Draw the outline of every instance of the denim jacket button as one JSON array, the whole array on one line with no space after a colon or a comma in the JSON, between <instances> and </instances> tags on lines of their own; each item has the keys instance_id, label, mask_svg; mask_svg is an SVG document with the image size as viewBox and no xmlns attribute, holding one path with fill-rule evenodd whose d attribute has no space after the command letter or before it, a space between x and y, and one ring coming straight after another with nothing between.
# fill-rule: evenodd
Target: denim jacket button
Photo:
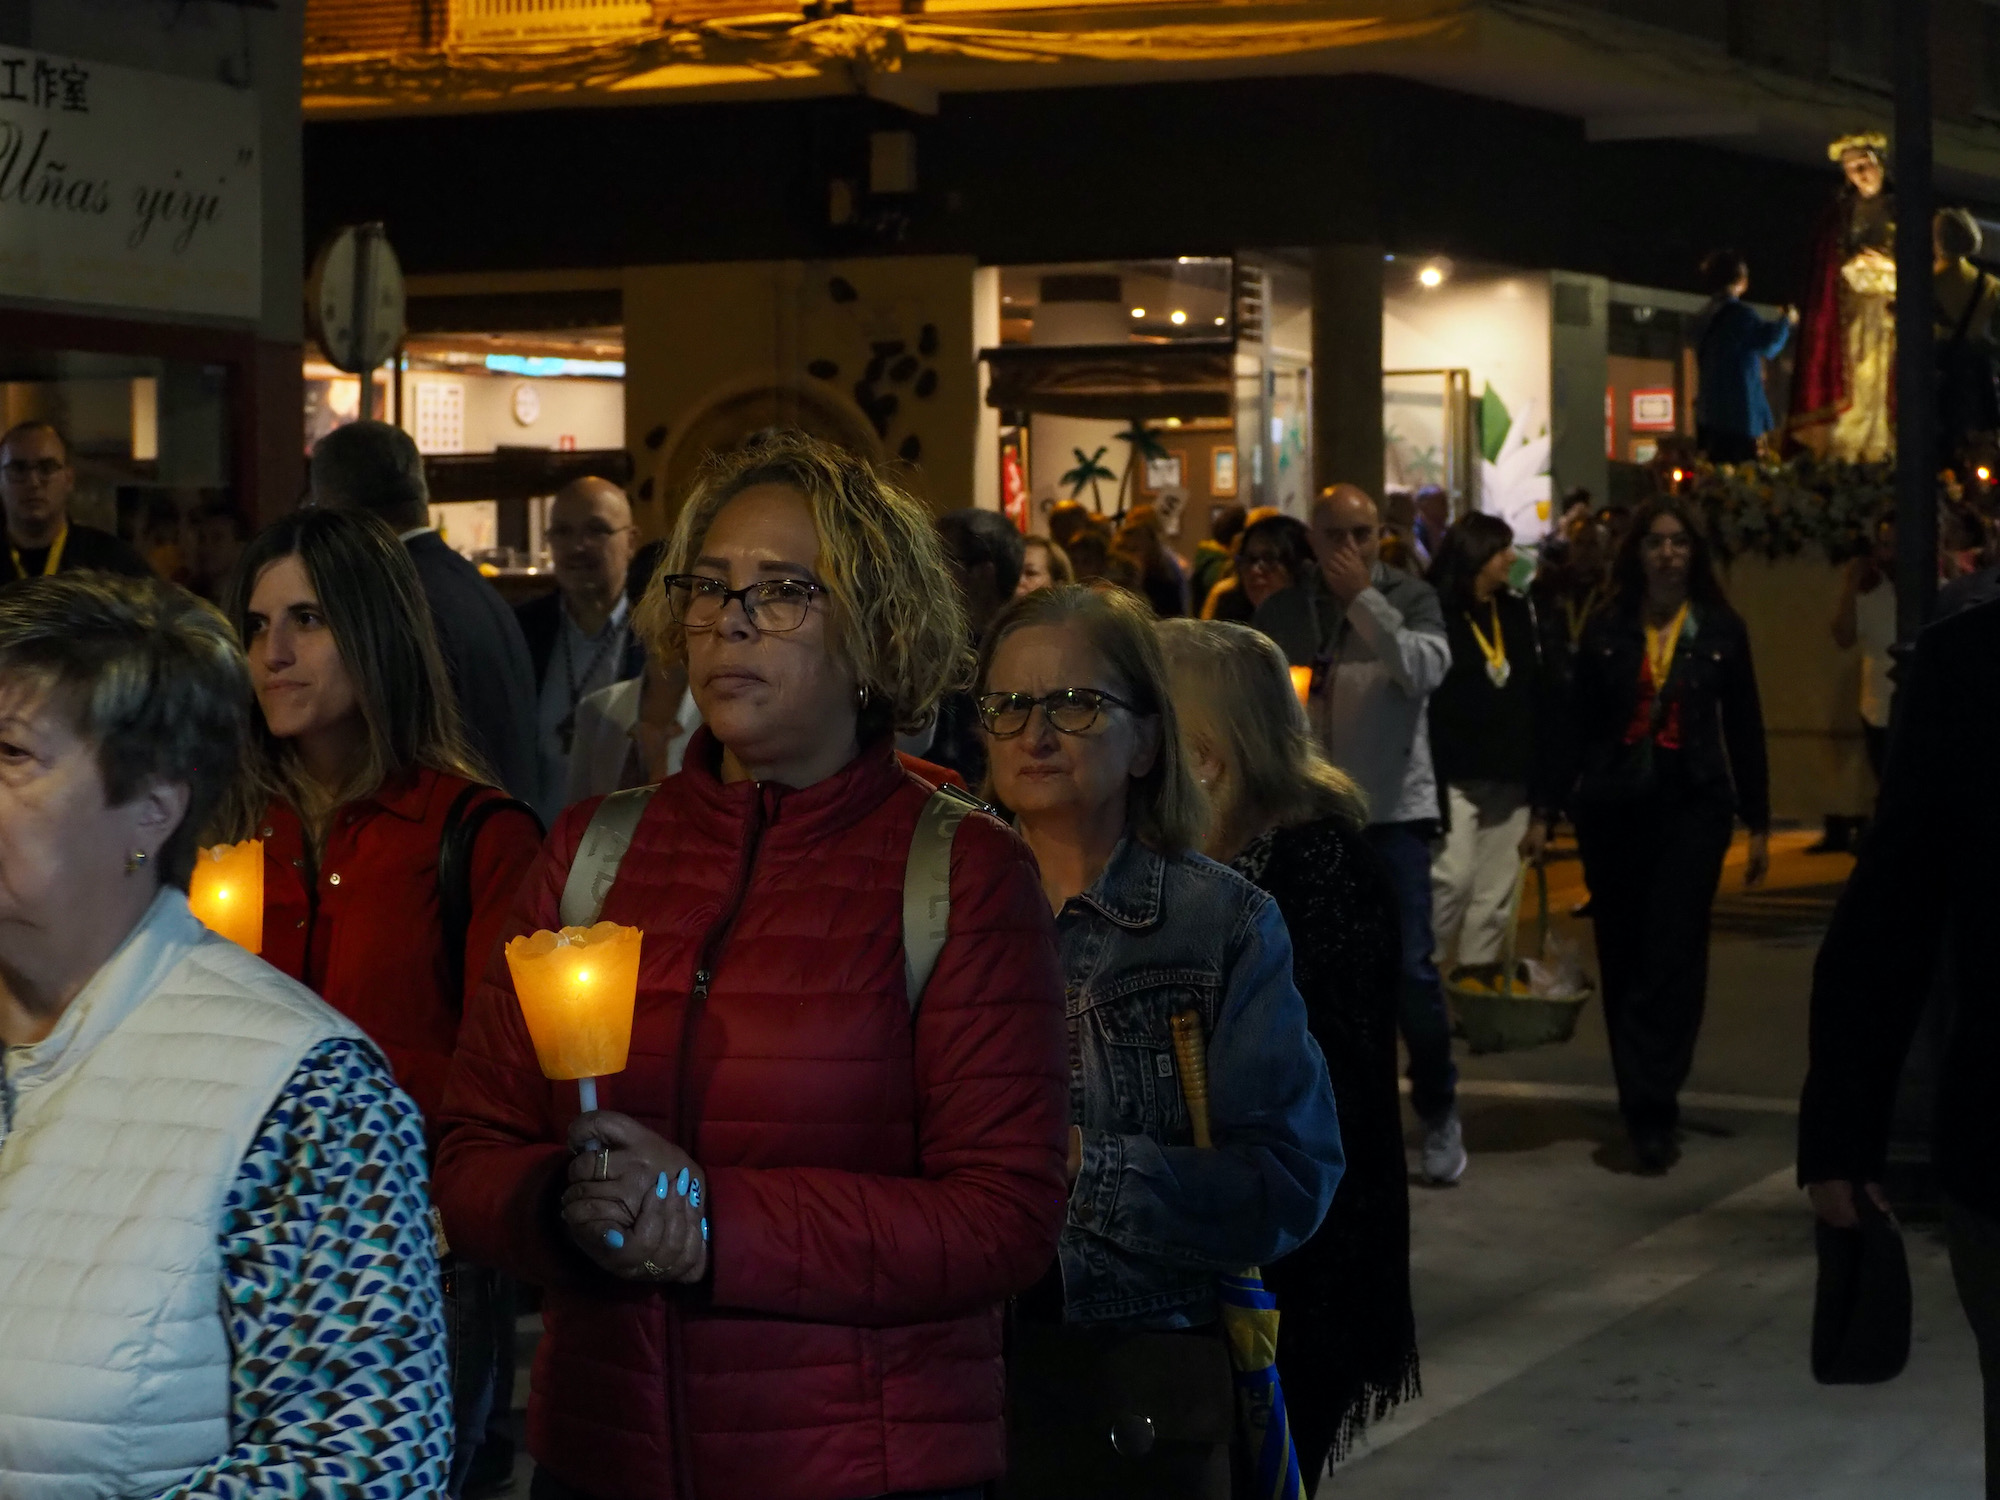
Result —
<instances>
[{"instance_id":1,"label":"denim jacket button","mask_svg":"<svg viewBox=\"0 0 2000 1500\"><path fill-rule=\"evenodd\" d=\"M1077 1203L1075 1210L1075 1216L1079 1223L1088 1224L1094 1220L1094 1207L1088 1199Z\"/></svg>"}]
</instances>

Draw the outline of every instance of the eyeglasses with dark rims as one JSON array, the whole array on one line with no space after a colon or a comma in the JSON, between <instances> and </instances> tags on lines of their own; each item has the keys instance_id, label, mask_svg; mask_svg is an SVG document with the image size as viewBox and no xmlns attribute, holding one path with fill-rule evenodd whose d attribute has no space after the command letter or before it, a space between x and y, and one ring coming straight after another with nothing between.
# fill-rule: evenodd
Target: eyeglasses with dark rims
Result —
<instances>
[{"instance_id":1,"label":"eyeglasses with dark rims","mask_svg":"<svg viewBox=\"0 0 2000 1500\"><path fill-rule=\"evenodd\" d=\"M1081 735L1093 727L1107 705L1138 715L1143 711L1109 693L1090 688L1066 688L1038 697L1027 694L998 692L981 695L975 702L985 732L997 739L1018 736L1028 727L1034 708L1040 705L1051 727L1063 734Z\"/></svg>"},{"instance_id":2,"label":"eyeglasses with dark rims","mask_svg":"<svg viewBox=\"0 0 2000 1500\"><path fill-rule=\"evenodd\" d=\"M805 579L768 579L731 590L723 580L701 575L680 574L662 580L670 619L687 631L702 632L717 627L731 599L739 601L749 622L762 633L781 633L795 630L805 622L814 597L828 592L822 585Z\"/></svg>"}]
</instances>

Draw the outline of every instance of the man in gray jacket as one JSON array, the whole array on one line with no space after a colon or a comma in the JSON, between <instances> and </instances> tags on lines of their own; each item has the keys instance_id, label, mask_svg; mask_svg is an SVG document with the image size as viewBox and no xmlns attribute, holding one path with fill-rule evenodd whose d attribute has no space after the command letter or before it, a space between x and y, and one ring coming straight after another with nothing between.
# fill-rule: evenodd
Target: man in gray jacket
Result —
<instances>
[{"instance_id":1,"label":"man in gray jacket","mask_svg":"<svg viewBox=\"0 0 2000 1500\"><path fill-rule=\"evenodd\" d=\"M1433 952L1431 850L1438 833L1439 799L1428 739L1425 705L1452 662L1441 604L1429 584L1380 562L1380 515L1372 497L1356 486L1341 483L1323 492L1312 510L1312 534L1319 570L1299 587L1276 594L1260 608L1253 623L1279 642L1294 663L1311 662L1313 673L1308 713L1327 755L1361 785L1372 813L1367 835L1383 858L1398 893L1403 945L1401 1025L1410 1056L1412 1104L1427 1126L1422 1169L1438 1185L1457 1181L1467 1165L1456 1101L1449 1017Z\"/></svg>"}]
</instances>

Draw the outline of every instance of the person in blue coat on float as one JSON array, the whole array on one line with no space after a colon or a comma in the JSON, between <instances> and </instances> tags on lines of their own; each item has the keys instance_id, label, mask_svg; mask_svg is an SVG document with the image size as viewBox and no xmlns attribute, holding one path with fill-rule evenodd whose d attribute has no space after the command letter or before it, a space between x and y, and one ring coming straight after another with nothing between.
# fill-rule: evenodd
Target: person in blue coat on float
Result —
<instances>
[{"instance_id":1,"label":"person in blue coat on float","mask_svg":"<svg viewBox=\"0 0 2000 1500\"><path fill-rule=\"evenodd\" d=\"M1713 251L1702 263L1702 278L1712 298L1697 319L1694 332L1699 373L1696 414L1698 444L1714 463L1746 463L1757 458L1760 439L1776 425L1764 387L1763 362L1779 355L1799 318L1796 308L1787 307L1779 318L1765 320L1741 300L1749 285L1748 265L1739 253L1728 249Z\"/></svg>"}]
</instances>

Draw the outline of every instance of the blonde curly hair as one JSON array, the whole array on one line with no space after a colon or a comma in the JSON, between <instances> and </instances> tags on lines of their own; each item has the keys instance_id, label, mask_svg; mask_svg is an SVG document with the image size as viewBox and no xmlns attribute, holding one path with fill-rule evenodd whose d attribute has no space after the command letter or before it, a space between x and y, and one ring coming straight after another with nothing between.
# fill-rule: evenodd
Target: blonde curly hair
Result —
<instances>
[{"instance_id":1,"label":"blonde curly hair","mask_svg":"<svg viewBox=\"0 0 2000 1500\"><path fill-rule=\"evenodd\" d=\"M941 697L969 682L972 663L969 626L959 592L927 510L865 461L800 431L765 436L747 448L710 459L677 520L669 546L634 615L634 627L661 661L672 665L686 660L686 637L665 606L663 578L688 571L720 510L743 491L766 483L793 489L806 501L819 543L814 572L830 596L835 654L853 670L865 697L862 716L864 736L889 727L915 731L929 722Z\"/></svg>"}]
</instances>

